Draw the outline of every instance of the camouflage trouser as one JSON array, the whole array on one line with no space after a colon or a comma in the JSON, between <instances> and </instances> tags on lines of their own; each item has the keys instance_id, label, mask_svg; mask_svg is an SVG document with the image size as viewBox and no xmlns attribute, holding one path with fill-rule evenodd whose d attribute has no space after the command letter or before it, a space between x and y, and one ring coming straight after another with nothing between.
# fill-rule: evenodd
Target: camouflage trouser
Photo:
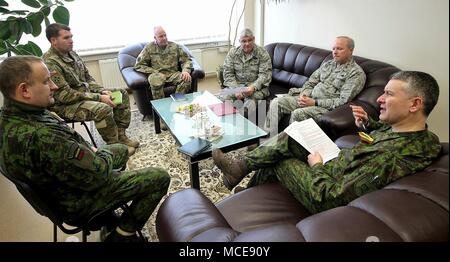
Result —
<instances>
[{"instance_id":1,"label":"camouflage trouser","mask_svg":"<svg viewBox=\"0 0 450 262\"><path fill-rule=\"evenodd\" d=\"M252 96L244 98L244 100L237 100L235 94L221 95L219 95L219 99L223 101L228 100L229 100L233 101L233 105L238 109L241 114L244 114L244 109L246 109L248 113L248 114L255 113L256 111L256 106L258 102L258 101L265 100L269 95L269 91L267 87L265 87L260 90L255 91L252 95ZM227 92L227 90L231 90L234 88L224 88L223 91Z\"/></svg>"},{"instance_id":2,"label":"camouflage trouser","mask_svg":"<svg viewBox=\"0 0 450 262\"><path fill-rule=\"evenodd\" d=\"M272 138L261 146L246 154L245 158L245 162L249 170L256 170L255 174L248 183L248 187L278 181L289 190L300 203L312 213L315 213L338 206L343 205L347 203L344 196L340 196L333 199L323 199L321 194L324 189L315 187L314 183L320 179L324 182L320 185L326 185L330 187L336 182L335 179L326 174L318 175L313 173L307 162L308 151L282 131L278 136Z\"/></svg>"},{"instance_id":3,"label":"camouflage trouser","mask_svg":"<svg viewBox=\"0 0 450 262\"><path fill-rule=\"evenodd\" d=\"M315 106L300 108L297 102L299 96L293 96L287 95L280 98L276 98L271 101L265 122L264 129L271 134L275 134L279 133L278 126L279 126L279 122L284 115L290 115L290 123L296 121L300 121L312 118L316 121L323 114L329 111L321 107Z\"/></svg>"},{"instance_id":4,"label":"camouflage trouser","mask_svg":"<svg viewBox=\"0 0 450 262\"><path fill-rule=\"evenodd\" d=\"M94 121L97 129L105 142L109 144L118 142L118 128L126 129L130 125L131 116L129 98L127 91L119 88L122 94L122 104L118 105L114 108L102 102L94 101L83 101L75 104L58 106L54 108L56 113L64 119L78 121Z\"/></svg>"},{"instance_id":5,"label":"camouflage trouser","mask_svg":"<svg viewBox=\"0 0 450 262\"><path fill-rule=\"evenodd\" d=\"M119 224L120 228L129 232L133 232L142 229L152 213L160 201L166 194L170 181L170 177L166 171L159 168L148 167L143 169L121 172L120 175L111 177L111 181L92 197L91 210L88 211L92 213L107 209L132 201L129 207L129 212L124 212L121 217Z\"/></svg>"},{"instance_id":6,"label":"camouflage trouser","mask_svg":"<svg viewBox=\"0 0 450 262\"><path fill-rule=\"evenodd\" d=\"M188 93L191 88L191 81L187 82L183 81L181 77L181 72L176 72L171 74L154 73L149 75L148 78L149 83L153 99L157 99L164 98L164 93L163 89L166 84L172 84L176 86L176 93Z\"/></svg>"}]
</instances>

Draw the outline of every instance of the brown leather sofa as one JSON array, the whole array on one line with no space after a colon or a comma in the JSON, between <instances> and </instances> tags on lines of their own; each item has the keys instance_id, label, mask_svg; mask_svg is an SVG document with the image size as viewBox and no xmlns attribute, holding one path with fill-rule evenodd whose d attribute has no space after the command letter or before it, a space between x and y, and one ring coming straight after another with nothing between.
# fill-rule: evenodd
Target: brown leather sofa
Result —
<instances>
[{"instance_id":1,"label":"brown leather sofa","mask_svg":"<svg viewBox=\"0 0 450 262\"><path fill-rule=\"evenodd\" d=\"M307 80L315 70L319 68L322 63L332 59L332 52L328 50L296 44L286 43L273 43L265 46L272 60L272 81L269 87L271 94L270 100L277 94L283 94L288 92L289 88L294 87L302 87ZM373 119L378 119L379 106L376 100L383 92L384 87L393 73L400 70L390 64L357 56L354 56L355 61L360 65L366 74L366 82L363 91L351 102L363 107ZM334 140L341 136L354 133L357 129L354 125L352 114L348 104L344 104L325 114L322 117L318 122L319 126ZM280 129L289 125L289 117L287 116L280 120Z\"/></svg>"},{"instance_id":2,"label":"brown leather sofa","mask_svg":"<svg viewBox=\"0 0 450 262\"><path fill-rule=\"evenodd\" d=\"M148 115L152 115L152 110L150 102L153 98L149 89L148 76L145 74L134 70L134 65L139 54L148 43L148 41L127 46L119 51L118 56L118 65L124 80L128 87L132 90L134 98L138 107L140 113L145 116ZM183 49L189 56L193 64L193 70L191 73L192 81L191 88L191 92L197 92L198 79L203 79L206 75L199 64L192 55L188 48L183 45L181 45ZM166 97L175 92L176 87L169 85L163 88Z\"/></svg>"},{"instance_id":3,"label":"brown leather sofa","mask_svg":"<svg viewBox=\"0 0 450 262\"><path fill-rule=\"evenodd\" d=\"M191 242L201 241L210 242L235 242L320 241L448 241L449 233L449 171L448 143L444 143L440 157L430 166L423 171L398 180L381 189L362 196L343 206L312 215L284 188L278 183L269 184L253 187L232 195L216 204L214 204L196 189L186 189L170 195L162 204L157 214L156 229L160 241ZM356 136L343 136L335 142L341 147L353 146Z\"/></svg>"}]
</instances>

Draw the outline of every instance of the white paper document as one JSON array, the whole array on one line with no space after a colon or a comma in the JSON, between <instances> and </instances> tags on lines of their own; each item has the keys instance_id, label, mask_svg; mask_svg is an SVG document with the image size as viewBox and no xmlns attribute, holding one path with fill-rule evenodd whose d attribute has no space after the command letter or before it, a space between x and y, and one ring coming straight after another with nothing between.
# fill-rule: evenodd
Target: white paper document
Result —
<instances>
[{"instance_id":1,"label":"white paper document","mask_svg":"<svg viewBox=\"0 0 450 262\"><path fill-rule=\"evenodd\" d=\"M222 101L208 91L204 91L202 94L202 95L195 97L195 99L191 102L194 104L196 103L202 106L207 106L209 105L222 103Z\"/></svg>"},{"instance_id":2,"label":"white paper document","mask_svg":"<svg viewBox=\"0 0 450 262\"><path fill-rule=\"evenodd\" d=\"M327 162L338 156L340 150L338 147L323 131L312 118L299 122L294 122L285 129L284 131L301 145L308 151L311 153L318 152L321 156L323 160L323 164Z\"/></svg>"}]
</instances>

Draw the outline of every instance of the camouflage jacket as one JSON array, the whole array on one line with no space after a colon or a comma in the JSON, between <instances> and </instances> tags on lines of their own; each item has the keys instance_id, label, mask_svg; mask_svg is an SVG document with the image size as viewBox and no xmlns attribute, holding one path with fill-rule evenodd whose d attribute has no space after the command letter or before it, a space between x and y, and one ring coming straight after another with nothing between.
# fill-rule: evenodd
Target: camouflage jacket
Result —
<instances>
[{"instance_id":1,"label":"camouflage jacket","mask_svg":"<svg viewBox=\"0 0 450 262\"><path fill-rule=\"evenodd\" d=\"M253 51L249 57L246 56L241 47L233 47L226 56L223 67L224 86L231 88L249 86L254 86L256 90L260 90L269 85L272 79L272 64L271 59L267 51L262 47L255 45Z\"/></svg>"},{"instance_id":2,"label":"camouflage jacket","mask_svg":"<svg viewBox=\"0 0 450 262\"><path fill-rule=\"evenodd\" d=\"M157 72L165 74L169 74L177 72L180 70L179 67L181 68L181 72L186 72L191 73L193 67L192 62L189 57L187 53L183 50L181 46L173 42L169 41L168 45L164 48L160 48L154 41L146 45L137 58L135 66L135 70L144 73L148 74L152 74Z\"/></svg>"},{"instance_id":3,"label":"camouflage jacket","mask_svg":"<svg viewBox=\"0 0 450 262\"><path fill-rule=\"evenodd\" d=\"M90 146L78 133L52 114L47 110L20 103L9 99L5 99L5 104L0 114L0 167L10 175L19 174L25 176L46 193L50 199L57 201L62 212L74 213L86 207L86 203L91 203L93 194L101 188L108 185L111 177L114 159L113 158L114 152L100 148L94 153Z\"/></svg>"},{"instance_id":4,"label":"camouflage jacket","mask_svg":"<svg viewBox=\"0 0 450 262\"><path fill-rule=\"evenodd\" d=\"M322 210L345 204L362 195L372 191L377 190L398 179L419 171L430 165L439 154L441 147L438 137L428 130L413 132L393 132L389 125L370 120L368 130L373 130L369 135L375 140L370 144L361 141L351 149L342 149L338 157L324 164L317 164L312 167L312 174L307 182L309 186L312 199L311 206L317 205L311 209Z\"/></svg>"},{"instance_id":5,"label":"camouflage jacket","mask_svg":"<svg viewBox=\"0 0 450 262\"><path fill-rule=\"evenodd\" d=\"M85 64L79 56L72 50L67 57L61 54L55 48L50 48L43 56L44 61L51 72L55 70L56 74L52 78L53 82L60 88L54 93L55 102L55 106L66 105L88 100L89 101L100 101L100 92L103 87L98 84L90 74Z\"/></svg>"},{"instance_id":6,"label":"camouflage jacket","mask_svg":"<svg viewBox=\"0 0 450 262\"><path fill-rule=\"evenodd\" d=\"M334 60L330 60L322 64L319 69L316 70L305 83L302 88L292 88L289 90L289 94L294 95L300 93L300 95L305 95L314 99L317 101L317 105L326 109L331 110L350 101L363 90L366 79L366 75L360 66L352 59L348 62L341 65L337 64Z\"/></svg>"}]
</instances>

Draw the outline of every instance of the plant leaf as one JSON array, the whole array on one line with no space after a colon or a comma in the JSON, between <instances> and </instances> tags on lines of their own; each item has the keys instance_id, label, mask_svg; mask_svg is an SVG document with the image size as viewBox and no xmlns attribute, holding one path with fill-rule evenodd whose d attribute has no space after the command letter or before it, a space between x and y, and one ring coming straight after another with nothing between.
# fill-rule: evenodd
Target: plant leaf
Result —
<instances>
[{"instance_id":1,"label":"plant leaf","mask_svg":"<svg viewBox=\"0 0 450 262\"><path fill-rule=\"evenodd\" d=\"M43 5L48 5L48 1L46 0L37 0Z\"/></svg>"},{"instance_id":2,"label":"plant leaf","mask_svg":"<svg viewBox=\"0 0 450 262\"><path fill-rule=\"evenodd\" d=\"M0 6L9 6L8 2L7 2L4 0L0 0Z\"/></svg>"},{"instance_id":3,"label":"plant leaf","mask_svg":"<svg viewBox=\"0 0 450 262\"><path fill-rule=\"evenodd\" d=\"M8 49L6 44L5 41L0 41L0 55L2 55L8 52Z\"/></svg>"},{"instance_id":4,"label":"plant leaf","mask_svg":"<svg viewBox=\"0 0 450 262\"><path fill-rule=\"evenodd\" d=\"M65 0L63 1L69 2L73 2L75 0Z\"/></svg>"},{"instance_id":5,"label":"plant leaf","mask_svg":"<svg viewBox=\"0 0 450 262\"><path fill-rule=\"evenodd\" d=\"M9 21L0 21L0 39L4 40L9 38L11 34L11 31L9 25Z\"/></svg>"},{"instance_id":6,"label":"plant leaf","mask_svg":"<svg viewBox=\"0 0 450 262\"><path fill-rule=\"evenodd\" d=\"M57 22L65 25L69 25L70 15L68 9L63 6L58 6L53 12L53 19Z\"/></svg>"},{"instance_id":7,"label":"plant leaf","mask_svg":"<svg viewBox=\"0 0 450 262\"><path fill-rule=\"evenodd\" d=\"M47 16L46 18L45 16L45 23L46 27L50 25L50 21Z\"/></svg>"},{"instance_id":8,"label":"plant leaf","mask_svg":"<svg viewBox=\"0 0 450 262\"><path fill-rule=\"evenodd\" d=\"M1 7L0 8L0 13L3 14L8 14L10 11L8 9Z\"/></svg>"},{"instance_id":9,"label":"plant leaf","mask_svg":"<svg viewBox=\"0 0 450 262\"><path fill-rule=\"evenodd\" d=\"M34 55L40 57L41 57L43 53L42 52L41 48L34 43L35 42L29 41L28 42L28 43L24 45L18 45L17 48L20 49L21 49L26 52L30 55Z\"/></svg>"},{"instance_id":10,"label":"plant leaf","mask_svg":"<svg viewBox=\"0 0 450 262\"><path fill-rule=\"evenodd\" d=\"M28 21L31 23L32 27L32 35L35 37L39 36L42 30L41 25L44 19L44 15L41 12L37 12L27 17Z\"/></svg>"},{"instance_id":11,"label":"plant leaf","mask_svg":"<svg viewBox=\"0 0 450 262\"><path fill-rule=\"evenodd\" d=\"M43 7L39 10L46 16L48 16L49 15L51 10L50 11L50 7L46 6Z\"/></svg>"},{"instance_id":12,"label":"plant leaf","mask_svg":"<svg viewBox=\"0 0 450 262\"><path fill-rule=\"evenodd\" d=\"M25 18L21 18L20 20L19 18L19 24L22 31L26 34L31 34L33 32L33 28L31 23L26 19Z\"/></svg>"},{"instance_id":13,"label":"plant leaf","mask_svg":"<svg viewBox=\"0 0 450 262\"><path fill-rule=\"evenodd\" d=\"M21 0L22 4L23 2L24 4L34 8L40 8L41 6L41 5L38 1L34 0Z\"/></svg>"}]
</instances>

